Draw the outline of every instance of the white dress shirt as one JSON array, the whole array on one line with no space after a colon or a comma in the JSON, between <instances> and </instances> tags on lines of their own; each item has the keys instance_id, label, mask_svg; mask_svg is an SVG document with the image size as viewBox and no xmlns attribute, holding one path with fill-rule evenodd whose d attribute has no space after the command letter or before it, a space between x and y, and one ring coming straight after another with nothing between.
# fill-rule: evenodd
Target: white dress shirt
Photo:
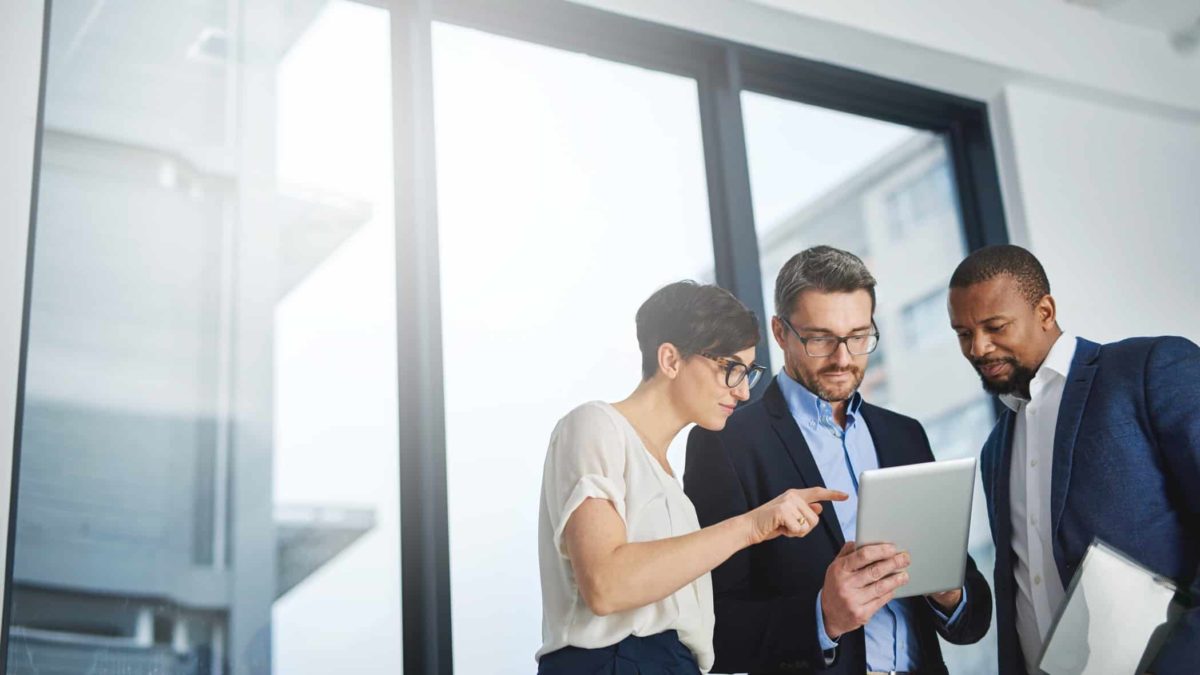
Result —
<instances>
[{"instance_id":1,"label":"white dress shirt","mask_svg":"<svg viewBox=\"0 0 1200 675\"><path fill-rule=\"evenodd\" d=\"M627 419L609 404L597 401L579 406L560 421L553 432L544 466L539 525L539 551L543 612L543 641L536 658L567 646L597 648L611 646L631 635L644 637L675 629L681 642L692 651L701 670L708 673L714 662L713 631L715 620L711 579L707 572L659 602L605 616L595 615L582 599L562 537L571 514L588 498L608 499L625 523L628 542L650 541L688 534L700 530L696 510L677 480L650 454Z\"/></svg>"},{"instance_id":2,"label":"white dress shirt","mask_svg":"<svg viewBox=\"0 0 1200 675\"><path fill-rule=\"evenodd\" d=\"M1064 598L1064 584L1058 573L1053 553L1051 502L1051 484L1054 440L1059 410L1066 381L1076 348L1076 337L1065 333L1057 339L1030 384L1030 400L1016 395L1002 395L1000 400L1016 413L1010 467L1012 549L1015 555L1014 575L1016 583L1016 627L1028 673L1038 673L1037 662L1052 620Z\"/></svg>"}]
</instances>

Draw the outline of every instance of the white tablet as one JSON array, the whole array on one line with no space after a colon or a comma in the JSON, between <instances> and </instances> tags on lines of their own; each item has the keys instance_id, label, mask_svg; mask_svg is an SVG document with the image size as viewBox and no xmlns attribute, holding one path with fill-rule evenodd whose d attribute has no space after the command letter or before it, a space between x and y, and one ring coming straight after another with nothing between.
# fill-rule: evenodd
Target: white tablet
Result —
<instances>
[{"instance_id":1,"label":"white tablet","mask_svg":"<svg viewBox=\"0 0 1200 675\"><path fill-rule=\"evenodd\" d=\"M958 588L963 586L975 480L976 457L863 471L860 477L856 537L858 547L873 543L892 543L900 550L910 552L909 582L897 590L895 598L909 597Z\"/></svg>"}]
</instances>

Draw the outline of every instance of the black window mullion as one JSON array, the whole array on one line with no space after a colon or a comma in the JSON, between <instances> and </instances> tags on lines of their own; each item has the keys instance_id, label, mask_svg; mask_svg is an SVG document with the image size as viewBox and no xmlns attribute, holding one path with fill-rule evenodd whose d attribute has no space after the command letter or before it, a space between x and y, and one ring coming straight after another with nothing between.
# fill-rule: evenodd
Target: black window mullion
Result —
<instances>
[{"instance_id":1,"label":"black window mullion","mask_svg":"<svg viewBox=\"0 0 1200 675\"><path fill-rule=\"evenodd\" d=\"M29 342L30 321L41 174L43 140L45 128L46 91L52 11L52 0L45 0L42 15L42 36L40 52L38 92L37 96L32 171L30 178L30 195L28 229L25 252L25 267L22 303L15 399L12 413L14 422L13 428L8 518L6 523L4 557L2 599L3 604L0 608L0 675L6 674L9 655L9 635L12 625L12 610L18 513Z\"/></svg>"},{"instance_id":2,"label":"black window mullion","mask_svg":"<svg viewBox=\"0 0 1200 675\"><path fill-rule=\"evenodd\" d=\"M968 250L973 251L987 245L1010 243L1005 219L999 180L987 117L982 110L974 115L965 116L952 124L947 134L950 150L950 157L958 190L964 232Z\"/></svg>"},{"instance_id":3,"label":"black window mullion","mask_svg":"<svg viewBox=\"0 0 1200 675\"><path fill-rule=\"evenodd\" d=\"M974 251L985 246L1010 243L1004 212L998 174L988 121L984 110L973 116L966 116L952 123L947 133L950 157L958 196L962 223L968 251ZM991 406L994 417L998 419L1004 412L1004 405L998 397L991 397Z\"/></svg>"},{"instance_id":4,"label":"black window mullion","mask_svg":"<svg viewBox=\"0 0 1200 675\"><path fill-rule=\"evenodd\" d=\"M838 111L930 131L945 132L953 121L985 106L981 103L908 83L891 80L875 75L749 47L742 47L743 85L746 90Z\"/></svg>"},{"instance_id":5,"label":"black window mullion","mask_svg":"<svg viewBox=\"0 0 1200 675\"><path fill-rule=\"evenodd\" d=\"M761 334L756 360L770 369L770 355L767 342L770 338L768 315L764 310L759 254L755 225L741 103L741 68L737 50L730 46L715 51L698 85L716 280L718 284L732 292L759 316ZM763 378L755 388L755 397L765 390L768 382Z\"/></svg>"}]
</instances>

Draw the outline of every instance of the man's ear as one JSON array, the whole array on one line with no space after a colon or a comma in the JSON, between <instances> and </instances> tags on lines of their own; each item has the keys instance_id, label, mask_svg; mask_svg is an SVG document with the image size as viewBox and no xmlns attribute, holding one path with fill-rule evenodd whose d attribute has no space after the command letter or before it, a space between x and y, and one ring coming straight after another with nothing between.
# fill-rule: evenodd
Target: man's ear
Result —
<instances>
[{"instance_id":1,"label":"man's ear","mask_svg":"<svg viewBox=\"0 0 1200 675\"><path fill-rule=\"evenodd\" d=\"M660 372L670 379L675 379L683 365L683 358L681 353L676 346L669 342L660 344L657 354L658 358L658 367Z\"/></svg>"},{"instance_id":2,"label":"man's ear","mask_svg":"<svg viewBox=\"0 0 1200 675\"><path fill-rule=\"evenodd\" d=\"M771 328L772 334L778 346L782 349L786 349L785 345L788 329L783 323L783 321L777 316L771 316Z\"/></svg>"},{"instance_id":3,"label":"man's ear","mask_svg":"<svg viewBox=\"0 0 1200 675\"><path fill-rule=\"evenodd\" d=\"M1047 294L1040 299L1035 307L1035 311L1038 319L1044 331L1049 331L1056 327L1057 323L1056 303L1051 295Z\"/></svg>"}]
</instances>

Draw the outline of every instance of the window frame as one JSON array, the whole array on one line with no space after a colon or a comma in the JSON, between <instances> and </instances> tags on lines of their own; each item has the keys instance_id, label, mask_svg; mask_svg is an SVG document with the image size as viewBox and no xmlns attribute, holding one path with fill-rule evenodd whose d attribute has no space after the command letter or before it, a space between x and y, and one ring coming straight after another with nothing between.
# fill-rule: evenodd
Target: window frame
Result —
<instances>
[{"instance_id":1,"label":"window frame","mask_svg":"<svg viewBox=\"0 0 1200 675\"><path fill-rule=\"evenodd\" d=\"M412 9L405 13L388 0L371 0L392 10L398 24L392 49L399 54L398 32L419 36L424 50L406 64L431 84L432 56L429 50L431 22L443 22L630 65L693 78L697 83L717 283L731 291L759 316L763 339L758 352L768 355L769 324L764 304L740 95L750 91L940 133L946 136L968 251L1009 241L986 103L803 58L778 53L559 0L395 0ZM430 372L416 380L401 372L401 403L419 401L420 385L437 394L437 414L401 421L402 553L405 670L412 673L452 673L444 412L441 407L441 328L437 321L436 262L437 258L436 188L430 177L417 185L397 185L396 195L413 194L410 204L397 203L398 228L414 227L413 240L424 246L398 249L397 269L409 277L424 267L424 294L415 286L402 291L398 316L408 319L399 347L412 363L428 364ZM413 101L423 120L432 119L431 86L420 90ZM419 157L421 174L434 175L432 141ZM398 164L411 155L398 139L395 154ZM411 134L421 132L420 125L400 126L396 129ZM765 377L753 393L759 397L768 383ZM420 188L407 194L401 188Z\"/></svg>"}]
</instances>

